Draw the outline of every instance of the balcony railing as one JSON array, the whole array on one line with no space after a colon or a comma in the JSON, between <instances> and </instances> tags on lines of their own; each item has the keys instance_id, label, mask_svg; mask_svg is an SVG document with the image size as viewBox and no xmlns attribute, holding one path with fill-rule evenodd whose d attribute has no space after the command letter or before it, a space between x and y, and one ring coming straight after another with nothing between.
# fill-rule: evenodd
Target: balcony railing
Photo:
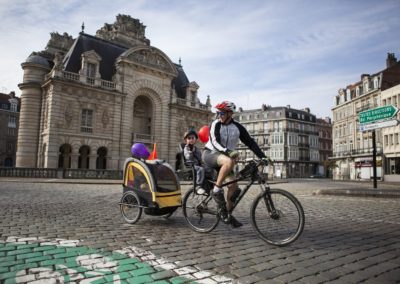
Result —
<instances>
[{"instance_id":1,"label":"balcony railing","mask_svg":"<svg viewBox=\"0 0 400 284\"><path fill-rule=\"evenodd\" d=\"M144 143L151 144L155 142L155 136L150 134L136 133L132 133L132 143Z\"/></svg>"},{"instance_id":2,"label":"balcony railing","mask_svg":"<svg viewBox=\"0 0 400 284\"><path fill-rule=\"evenodd\" d=\"M360 149L356 149L342 151L332 153L334 157L343 157L361 155L372 155L373 149L371 148L364 148ZM376 154L379 155L383 153L383 148L381 147L377 147L376 150Z\"/></svg>"},{"instance_id":3,"label":"balcony railing","mask_svg":"<svg viewBox=\"0 0 400 284\"><path fill-rule=\"evenodd\" d=\"M116 84L114 82L110 81L102 80L102 79L84 76L76 73L64 71L61 72L62 79L63 78L69 80L81 82L94 86L98 86L107 89L113 90L116 88Z\"/></svg>"}]
</instances>

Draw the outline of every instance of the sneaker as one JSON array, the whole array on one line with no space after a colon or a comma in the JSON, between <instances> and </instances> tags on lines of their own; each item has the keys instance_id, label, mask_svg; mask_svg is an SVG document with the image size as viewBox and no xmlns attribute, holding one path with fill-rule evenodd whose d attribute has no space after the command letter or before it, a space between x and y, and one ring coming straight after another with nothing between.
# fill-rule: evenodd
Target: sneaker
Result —
<instances>
[{"instance_id":1,"label":"sneaker","mask_svg":"<svg viewBox=\"0 0 400 284\"><path fill-rule=\"evenodd\" d=\"M225 205L225 200L223 190L220 190L217 192L212 191L212 196L216 203L221 206L221 205Z\"/></svg>"},{"instance_id":2,"label":"sneaker","mask_svg":"<svg viewBox=\"0 0 400 284\"><path fill-rule=\"evenodd\" d=\"M231 216L226 209L226 207L224 206L220 208L219 212L221 220L226 224L230 224L231 222Z\"/></svg>"},{"instance_id":3,"label":"sneaker","mask_svg":"<svg viewBox=\"0 0 400 284\"><path fill-rule=\"evenodd\" d=\"M238 228L242 226L243 224L237 220L234 216L230 215L230 223L233 228Z\"/></svg>"},{"instance_id":4,"label":"sneaker","mask_svg":"<svg viewBox=\"0 0 400 284\"><path fill-rule=\"evenodd\" d=\"M198 193L196 194L202 195L206 193L205 189L201 188L203 187L198 187L196 191Z\"/></svg>"}]
</instances>

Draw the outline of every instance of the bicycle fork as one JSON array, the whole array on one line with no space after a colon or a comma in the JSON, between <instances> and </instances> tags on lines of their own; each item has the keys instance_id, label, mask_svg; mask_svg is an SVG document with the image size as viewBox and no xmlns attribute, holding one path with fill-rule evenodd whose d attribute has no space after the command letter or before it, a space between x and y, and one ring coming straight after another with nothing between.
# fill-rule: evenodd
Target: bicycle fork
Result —
<instances>
[{"instance_id":1,"label":"bicycle fork","mask_svg":"<svg viewBox=\"0 0 400 284\"><path fill-rule=\"evenodd\" d=\"M264 185L261 185L263 192L264 190L264 195L263 197L264 203L270 216L273 220L278 220L280 217L278 212L275 207L272 197L270 193L270 188Z\"/></svg>"}]
</instances>

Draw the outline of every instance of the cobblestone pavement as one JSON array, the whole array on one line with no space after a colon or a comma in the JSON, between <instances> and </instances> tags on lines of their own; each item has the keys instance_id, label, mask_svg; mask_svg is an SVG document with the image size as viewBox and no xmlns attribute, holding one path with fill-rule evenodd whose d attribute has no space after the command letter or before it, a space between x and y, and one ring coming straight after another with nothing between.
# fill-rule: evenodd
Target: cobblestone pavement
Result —
<instances>
[{"instance_id":1,"label":"cobblestone pavement","mask_svg":"<svg viewBox=\"0 0 400 284\"><path fill-rule=\"evenodd\" d=\"M347 186L352 187L350 183L340 184L329 181L292 181L287 183L273 185L290 191L297 196L303 205L306 217L305 231L296 242L286 247L274 247L261 241L253 231L249 219L249 210L252 199L259 191L255 186L238 207L234 215L246 225L238 229L233 229L221 223L213 232L206 234L195 233L186 225L180 209L169 219L144 215L136 225L124 224L119 212L118 202L122 194L122 186L113 184L24 183L0 181L0 283L54 283L62 281L80 283L181 283L185 282L214 283L400 283L400 198L378 198L314 195L315 190Z\"/></svg>"}]
</instances>

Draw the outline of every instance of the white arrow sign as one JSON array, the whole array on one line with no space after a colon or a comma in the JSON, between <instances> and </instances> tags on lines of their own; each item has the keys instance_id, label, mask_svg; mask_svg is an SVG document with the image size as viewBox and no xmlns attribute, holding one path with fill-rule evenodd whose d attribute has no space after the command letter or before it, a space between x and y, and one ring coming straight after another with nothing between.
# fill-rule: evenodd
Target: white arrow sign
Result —
<instances>
[{"instance_id":1,"label":"white arrow sign","mask_svg":"<svg viewBox=\"0 0 400 284\"><path fill-rule=\"evenodd\" d=\"M360 130L361 132L376 129L386 127L394 126L398 125L398 120L394 119L395 120L390 120L374 123L364 124L360 124Z\"/></svg>"}]
</instances>

